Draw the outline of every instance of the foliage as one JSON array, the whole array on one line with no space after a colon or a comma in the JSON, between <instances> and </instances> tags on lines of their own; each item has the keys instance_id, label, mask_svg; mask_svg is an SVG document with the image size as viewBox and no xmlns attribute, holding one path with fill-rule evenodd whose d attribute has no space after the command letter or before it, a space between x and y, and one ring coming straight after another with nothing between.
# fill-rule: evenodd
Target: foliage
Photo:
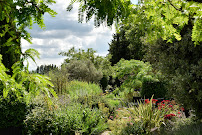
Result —
<instances>
[{"instance_id":1,"label":"foliage","mask_svg":"<svg viewBox=\"0 0 202 135\"><path fill-rule=\"evenodd\" d=\"M202 95L201 97L202 92L201 87L202 89L202 81L201 79L202 73L200 69L202 68L202 49L201 42L199 46L194 46L194 42L192 41L191 40L191 31L192 30L188 29L186 34L184 34L181 41L176 41L172 43L167 43L161 39L159 39L156 43L152 44L148 44L148 50L145 56L146 59L152 64L155 69L159 70L165 75L167 80L170 84L168 90L169 88L169 94L175 98L183 104L185 108L190 109L194 109L199 117L201 117L201 101Z\"/></svg>"},{"instance_id":2,"label":"foliage","mask_svg":"<svg viewBox=\"0 0 202 135\"><path fill-rule=\"evenodd\" d=\"M54 16L56 13L47 6L50 4L55 3L55 1L51 0L37 1L39 0L25 1L19 1L21 0L12 1L8 0L10 1L1 1L1 11L3 11L0 18L1 18L0 21L6 21L8 24L10 21L10 24L4 25L1 27L4 28L4 31L1 31L1 37L5 35L6 32L8 32L14 37L10 37L10 39L6 42L9 42L15 39L17 35L13 34L13 31L8 31L14 27L15 29L15 25L17 26L16 30L20 33L20 37L21 37L30 41L29 39L29 35L25 29L27 27L31 27L33 24L33 22L38 24L40 27L44 27L43 19L43 15L44 13L48 13L52 16Z\"/></svg>"},{"instance_id":3,"label":"foliage","mask_svg":"<svg viewBox=\"0 0 202 135\"><path fill-rule=\"evenodd\" d=\"M106 22L108 26L112 25L114 22L118 22L120 18L121 19L125 19L125 17L127 17L130 12L129 8L131 3L130 0L120 0L112 1L104 0L106 1L92 0L85 0L87 1L81 0L71 0L71 2L68 7L67 10L67 11L71 11L75 2L79 2L80 3L79 14L79 22L83 22L84 18L84 16L86 17L86 21L89 21L95 14L95 18L94 20L95 26L100 26L102 23Z\"/></svg>"},{"instance_id":4,"label":"foliage","mask_svg":"<svg viewBox=\"0 0 202 135\"><path fill-rule=\"evenodd\" d=\"M11 72L8 71L9 74L12 74L11 67L14 63L20 60L20 57L22 53L21 50L20 40L22 38L30 42L30 35L27 31L26 29L27 27L31 28L33 24L33 23L37 23L41 28L44 27L43 19L43 15L46 13L51 14L49 15L54 16L56 13L47 6L56 2L53 0L45 0L41 1L37 0L23 0L25 1L19 0L14 0L16 1L10 0L2 0L4 1L0 1L0 12L1 10L0 19L0 25L1 23L0 30L0 38L1 36L0 43L0 54L2 54L3 59L3 63L10 71Z\"/></svg>"},{"instance_id":5,"label":"foliage","mask_svg":"<svg viewBox=\"0 0 202 135\"><path fill-rule=\"evenodd\" d=\"M144 34L138 27L138 25L135 25L131 23L126 23L128 24L120 24L119 28L113 36L113 38L110 44L109 45L109 54L113 55L112 56L110 60L112 65L116 64L122 58L124 58L126 60L134 59L138 60L142 60L144 54L143 45L141 41L141 37L145 35Z\"/></svg>"},{"instance_id":6,"label":"foliage","mask_svg":"<svg viewBox=\"0 0 202 135\"><path fill-rule=\"evenodd\" d=\"M28 68L28 64L26 67L23 63L30 55L32 59L35 55L38 55L38 52L31 49L27 50L26 50L21 60L13 65L13 75L11 76L6 73L6 69L4 65L2 64L1 59L1 54L0 57L0 89L1 89L0 93L0 97L1 123L1 128L14 127L23 127L23 120L24 120L28 110L28 106L30 103L31 98L35 97L35 96L40 94L44 94L47 102L50 104L51 102L50 97L51 99L51 94L56 97L58 97L57 96L53 89L51 88L52 84L46 76L44 76L36 74L29 74Z\"/></svg>"},{"instance_id":7,"label":"foliage","mask_svg":"<svg viewBox=\"0 0 202 135\"><path fill-rule=\"evenodd\" d=\"M166 94L167 90L165 82L161 81L157 81L149 79L150 80L144 79L142 83L142 89L140 91L140 95L144 98L150 98L153 96L151 95L155 95L152 97L157 98L164 98Z\"/></svg>"},{"instance_id":8,"label":"foliage","mask_svg":"<svg viewBox=\"0 0 202 135\"><path fill-rule=\"evenodd\" d=\"M121 132L126 126L127 128L127 123L130 123L131 119L131 115L129 111L125 108L119 108L117 109L113 112L109 118L108 122L107 123L109 124L109 128L112 132L112 133L116 135L117 133L117 135L121 134Z\"/></svg>"},{"instance_id":9,"label":"foliage","mask_svg":"<svg viewBox=\"0 0 202 135\"><path fill-rule=\"evenodd\" d=\"M54 95L53 96L57 97L56 93L54 91L51 87L53 87L52 83L50 82L48 77L42 75L36 74L29 74L28 67L28 63L27 66L24 66L23 62L30 56L32 55L32 57L37 54L31 52L35 51L31 49L26 51L24 57L21 58L21 61L18 62L13 65L13 76L7 75L6 73L6 69L2 63L0 62L0 81L1 85L2 95L3 98L7 98L10 93L12 93L15 95L18 100L26 100L26 103L29 103L30 99L35 96L39 94L44 93L49 101L50 101L50 94ZM0 60L1 61L1 57Z\"/></svg>"},{"instance_id":10,"label":"foliage","mask_svg":"<svg viewBox=\"0 0 202 135\"><path fill-rule=\"evenodd\" d=\"M69 6L68 10L71 10L74 2L80 2L79 15L79 21L83 21L84 13L88 21L95 14L95 25L105 22L109 25L113 24L114 20L120 20L127 22L127 18L131 15L136 18L135 23L143 27L146 25L147 31L146 29L147 35L147 41L154 41L160 37L170 42L174 39L181 40L181 33L186 26L186 25L190 24L193 26L192 33L192 40L196 44L202 41L201 32L202 31L201 26L201 22L202 22L201 18L202 12L201 14L202 3L200 2L189 1L179 0L171 0L173 1L167 0L140 0L138 5L132 5L129 0L107 1L103 1L101 2L97 0L92 1L92 0L85 1L83 0L72 0ZM148 23L142 23L147 21ZM149 27L148 26L149 23Z\"/></svg>"},{"instance_id":11,"label":"foliage","mask_svg":"<svg viewBox=\"0 0 202 135\"><path fill-rule=\"evenodd\" d=\"M101 95L102 91L98 85L91 83L76 81L70 81L67 86L66 89L66 93L70 95L71 99L73 99L77 102L81 103L90 107L92 107L92 106L97 104L100 100L100 97L99 96Z\"/></svg>"},{"instance_id":12,"label":"foliage","mask_svg":"<svg viewBox=\"0 0 202 135\"><path fill-rule=\"evenodd\" d=\"M67 85L69 78L69 74L66 68L64 67L59 68L61 69L57 68L56 68L50 71L45 75L48 75L50 77L51 81L52 82L54 86L54 90L59 94L61 94L65 93Z\"/></svg>"},{"instance_id":13,"label":"foliage","mask_svg":"<svg viewBox=\"0 0 202 135\"><path fill-rule=\"evenodd\" d=\"M34 71L31 72L42 74L46 74L50 71L53 70L57 70L58 69L56 65L51 64L49 65L45 65L37 66L37 69Z\"/></svg>"},{"instance_id":14,"label":"foliage","mask_svg":"<svg viewBox=\"0 0 202 135\"><path fill-rule=\"evenodd\" d=\"M65 65L63 65L64 67L62 68L66 68L68 73L69 73L69 79L72 80L77 80L89 82L99 82L99 81L102 77L102 73L101 71L96 69L92 62L88 60L74 60L69 63Z\"/></svg>"},{"instance_id":15,"label":"foliage","mask_svg":"<svg viewBox=\"0 0 202 135\"><path fill-rule=\"evenodd\" d=\"M179 129L175 130L169 134L176 135L192 135L190 134L195 135L201 135L202 133L202 124L201 123L197 123L195 124L185 125L180 127Z\"/></svg>"},{"instance_id":16,"label":"foliage","mask_svg":"<svg viewBox=\"0 0 202 135\"><path fill-rule=\"evenodd\" d=\"M102 68L102 72L106 75L108 75L110 72L111 64L109 60L110 59L110 55L109 55L104 58L100 56L98 56L96 55L96 51L91 48L88 48L86 51L82 49L76 50L75 49L73 46L68 52L60 52L59 55L66 56L68 57L64 60L64 64L70 63L71 61L80 60L88 61L89 60L94 65L96 69L101 70Z\"/></svg>"},{"instance_id":17,"label":"foliage","mask_svg":"<svg viewBox=\"0 0 202 135\"><path fill-rule=\"evenodd\" d=\"M202 125L200 121L196 121L192 118L194 117L192 116L188 118L184 117L180 119L177 120L173 125L173 122L171 128L167 128L167 127L162 128L162 132L160 133L167 135L189 135L193 134L196 135L200 135L202 132L201 125Z\"/></svg>"},{"instance_id":18,"label":"foliage","mask_svg":"<svg viewBox=\"0 0 202 135\"><path fill-rule=\"evenodd\" d=\"M50 133L58 135L61 134L66 134L73 135L76 133L81 133L85 135L92 134L97 134L101 132L106 129L106 126L103 119L102 114L98 109L91 109L87 107L84 107L80 104L75 103L67 105L65 102L65 106L60 106L60 103L56 102L55 103L58 107L52 110L52 111L43 106L41 107L35 107L27 116L25 121L26 127L26 132L29 134L50 134Z\"/></svg>"},{"instance_id":19,"label":"foliage","mask_svg":"<svg viewBox=\"0 0 202 135\"><path fill-rule=\"evenodd\" d=\"M0 100L0 122L0 129L2 129L10 127L14 127L23 128L23 120L27 117L25 117L28 112L28 108L27 104L23 101L17 100L15 93L10 92L10 93L7 98L3 98L2 95L3 95L3 91L0 91L1 95Z\"/></svg>"},{"instance_id":20,"label":"foliage","mask_svg":"<svg viewBox=\"0 0 202 135\"><path fill-rule=\"evenodd\" d=\"M143 80L150 80L158 82L160 81L158 79L160 78L161 74L157 73L154 73L150 64L148 63L144 63L143 61L135 60L129 60L131 61L121 59L114 67L115 73L114 72L114 77L118 77L118 78L122 83L120 88L119 89L119 90L124 92L125 96L130 100L134 96L135 92L135 90L138 91L143 87L142 84ZM118 92L117 90L116 93ZM143 92L142 94L144 94Z\"/></svg>"},{"instance_id":21,"label":"foliage","mask_svg":"<svg viewBox=\"0 0 202 135\"><path fill-rule=\"evenodd\" d=\"M122 129L119 135L127 135L131 134L136 135L141 135L145 134L145 132L143 128L141 126L140 122L135 122L131 123L127 123L127 126Z\"/></svg>"}]
</instances>

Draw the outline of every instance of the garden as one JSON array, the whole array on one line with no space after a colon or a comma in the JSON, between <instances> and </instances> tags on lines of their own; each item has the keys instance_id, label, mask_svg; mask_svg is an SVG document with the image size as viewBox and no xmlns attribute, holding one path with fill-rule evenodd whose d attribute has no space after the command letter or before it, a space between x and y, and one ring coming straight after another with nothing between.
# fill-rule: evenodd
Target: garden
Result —
<instances>
[{"instance_id":1,"label":"garden","mask_svg":"<svg viewBox=\"0 0 202 135\"><path fill-rule=\"evenodd\" d=\"M86 14L86 21L90 20L94 15L95 19L95 25L98 26L106 20L108 27L115 23L117 28L112 40L109 44L109 53L105 56L98 56L93 48L83 49L77 49L73 47L66 52L61 52L58 54L65 57L64 61L60 66L50 65L44 65L38 66L36 70L29 71L29 59L35 62L35 58L39 56L39 52L34 49L29 49L22 53L20 45L20 39L23 38L30 42L31 38L25 27L32 27L33 21L43 27L43 14L48 13L53 16L57 14L47 6L55 1L50 0L38 1L37 0L25 1L17 0L5 2L0 0L0 8L3 11L0 16L0 58L0 134L27 135L202 135L202 108L201 104L202 98L202 58L201 15L202 4L196 0L191 1L187 0L164 0L166 1L158 0L140 1L137 5L131 4L130 0L105 1L77 0L79 1L71 0L70 4L67 8L68 11L72 10L74 2L80 2L79 16L79 21L83 21L84 14ZM12 10L13 7L19 6L19 12ZM8 14L13 16L7 17Z\"/></svg>"}]
</instances>

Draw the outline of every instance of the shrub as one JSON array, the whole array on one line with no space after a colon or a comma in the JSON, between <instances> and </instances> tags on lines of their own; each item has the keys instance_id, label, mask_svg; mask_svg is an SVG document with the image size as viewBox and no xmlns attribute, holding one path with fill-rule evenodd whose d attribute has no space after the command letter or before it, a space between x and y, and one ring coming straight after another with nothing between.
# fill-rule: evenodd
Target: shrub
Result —
<instances>
[{"instance_id":1,"label":"shrub","mask_svg":"<svg viewBox=\"0 0 202 135\"><path fill-rule=\"evenodd\" d=\"M63 65L67 70L69 74L69 78L72 80L76 80L89 82L93 82L98 83L100 79L101 79L103 75L101 71L97 70L94 65L90 60L73 60L68 63L69 64Z\"/></svg>"},{"instance_id":2,"label":"shrub","mask_svg":"<svg viewBox=\"0 0 202 135\"><path fill-rule=\"evenodd\" d=\"M69 82L66 88L66 92L71 98L73 100L76 102L77 102L90 106L88 107L92 106L91 107L96 104L98 104L98 103L101 99L100 95L102 94L102 91L100 87L99 86L99 85L91 83L84 82L78 81L74 80L76 81L73 81ZM99 105L95 105L97 106Z\"/></svg>"},{"instance_id":3,"label":"shrub","mask_svg":"<svg viewBox=\"0 0 202 135\"><path fill-rule=\"evenodd\" d=\"M26 117L26 115L28 112L28 107L26 103L22 100L18 100L14 93L11 92L7 98L0 97L0 129L4 128L13 127L23 128L23 121ZM1 92L2 94L2 91Z\"/></svg>"},{"instance_id":4,"label":"shrub","mask_svg":"<svg viewBox=\"0 0 202 135\"><path fill-rule=\"evenodd\" d=\"M26 126L26 130L28 134L50 134L50 133L58 135L64 134L64 135L68 134L71 135L75 134L75 132L81 133L84 135L93 134L97 134L105 130L108 127L104 124L105 120L102 116L102 113L97 109L84 108L82 105L78 104L73 104L71 105L59 108L55 110L48 110L47 108L41 107L37 107L33 109L31 113L27 115L25 122Z\"/></svg>"},{"instance_id":5,"label":"shrub","mask_svg":"<svg viewBox=\"0 0 202 135\"><path fill-rule=\"evenodd\" d=\"M124 92L125 97L130 101L132 101L134 95L138 95L138 93L134 91L139 91L143 86L143 82L145 80L150 80L153 82L159 82L159 79L162 75L159 73L155 73L149 63L144 63L143 61L135 60L130 60L130 61L122 59L114 66L115 73L114 77L118 77L118 78L122 83L119 90ZM154 89L156 90L156 93L161 93L161 88L159 88L159 86L154 85L153 88ZM152 93L153 93L153 89L152 91L148 91ZM142 93L145 94L146 92ZM144 87L148 87L146 86L144 86Z\"/></svg>"},{"instance_id":6,"label":"shrub","mask_svg":"<svg viewBox=\"0 0 202 135\"><path fill-rule=\"evenodd\" d=\"M154 98L164 98L166 94L167 90L166 85L163 81L159 81L151 80L144 79L142 83L142 87L140 91L141 97L144 98L151 98L152 96L153 94L154 96Z\"/></svg>"},{"instance_id":7,"label":"shrub","mask_svg":"<svg viewBox=\"0 0 202 135\"><path fill-rule=\"evenodd\" d=\"M65 92L66 88L69 78L69 74L66 68L62 67L60 68L62 69L54 69L48 72L47 74L50 78L52 83L53 83L54 87L54 90L59 94L63 94Z\"/></svg>"}]
</instances>

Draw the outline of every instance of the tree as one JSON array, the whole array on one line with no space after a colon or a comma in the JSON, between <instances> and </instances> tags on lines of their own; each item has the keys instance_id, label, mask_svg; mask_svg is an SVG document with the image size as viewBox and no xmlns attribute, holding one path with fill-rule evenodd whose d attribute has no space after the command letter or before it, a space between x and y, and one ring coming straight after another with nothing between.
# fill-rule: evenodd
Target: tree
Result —
<instances>
[{"instance_id":1,"label":"tree","mask_svg":"<svg viewBox=\"0 0 202 135\"><path fill-rule=\"evenodd\" d=\"M111 25L119 20L126 22L128 17L131 15L136 16L136 21L140 26L145 24L141 22L149 21L151 27L147 27L147 42L153 42L159 37L171 43L174 39L181 40L181 32L188 24L192 24L193 27L192 32L192 40L197 45L202 39L202 21L201 17L202 13L201 11L202 7L202 3L197 0L193 1L175 0L139 0L139 5L131 5L129 0L106 1L94 0L71 0L68 10L71 10L74 2L80 2L79 15L79 21L83 21L84 14L86 14L86 19L87 21L92 18L93 15L95 15L95 24L97 27L97 22L99 22L98 24L105 22L109 25Z\"/></svg>"},{"instance_id":2,"label":"tree","mask_svg":"<svg viewBox=\"0 0 202 135\"><path fill-rule=\"evenodd\" d=\"M58 69L56 65L51 64L49 65L45 65L37 66L37 67L36 71L32 71L35 73L43 74L47 74L49 71L53 70Z\"/></svg>"},{"instance_id":3,"label":"tree","mask_svg":"<svg viewBox=\"0 0 202 135\"><path fill-rule=\"evenodd\" d=\"M71 60L73 61L69 61L71 62L65 65L63 65L64 67L62 68L66 68L68 73L69 73L69 79L72 80L76 80L89 82L93 82L98 83L99 81L102 77L102 75L103 75L101 71L97 70L94 65L90 60Z\"/></svg>"},{"instance_id":4,"label":"tree","mask_svg":"<svg viewBox=\"0 0 202 135\"><path fill-rule=\"evenodd\" d=\"M142 37L144 36L144 32L137 27L139 26L130 23L126 24L121 24L120 28L117 30L116 34L113 35L113 39L109 45L109 54L113 55L112 56L112 58L110 60L112 64L113 65L117 63L122 58L124 58L126 60L134 59L138 60L142 60L143 59L144 51L143 47L144 48L141 38Z\"/></svg>"},{"instance_id":5,"label":"tree","mask_svg":"<svg viewBox=\"0 0 202 135\"><path fill-rule=\"evenodd\" d=\"M123 91L126 96L127 94L127 98L131 99L135 93L139 96L139 92L136 91L140 91L141 94L145 94L146 92L143 92L142 91L142 87L143 82L159 83L161 83L159 79L161 78L161 74L159 73L155 73L149 63L138 60L130 59L132 60L127 60L121 59L114 67L114 77L116 77L121 81L120 92L122 92ZM156 94L155 97L162 96L164 96L166 92L164 90L166 89L161 90L162 87L160 88L153 86L154 90L152 91L147 92L150 93L151 93L151 95L147 94L150 96L153 94ZM146 95L140 95L143 97ZM117 92L116 89L115 92ZM158 94L161 93L163 94Z\"/></svg>"},{"instance_id":6,"label":"tree","mask_svg":"<svg viewBox=\"0 0 202 135\"><path fill-rule=\"evenodd\" d=\"M37 0L1 0L0 3L0 9L1 13L0 18L0 25L1 23L0 30L0 52L2 55L3 60L2 61L5 66L10 70L9 74L11 74L12 70L11 66L16 62L20 60L21 53L22 55L20 42L21 38L23 38L31 43L31 38L29 34L26 30L27 26L29 29L34 24L32 23L36 23L42 28L45 26L43 22L43 16L45 13L49 13L53 17L56 13L47 6L51 4L56 2L53 0L45 0L41 1Z\"/></svg>"},{"instance_id":7,"label":"tree","mask_svg":"<svg viewBox=\"0 0 202 135\"><path fill-rule=\"evenodd\" d=\"M191 29L187 27L186 33L182 36L182 40L180 41L175 40L173 43L168 43L162 39L157 40L155 43L151 44L147 44L148 47L145 55L145 59L151 63L154 68L161 71L166 77L165 79L170 83L169 88L169 90L170 96L175 97L175 99L182 103L185 108L190 109L194 109L196 113L199 118L202 118L202 110L201 106L202 94L202 58L202 42L200 42L200 45L194 46L194 42L192 41L191 40Z\"/></svg>"},{"instance_id":8,"label":"tree","mask_svg":"<svg viewBox=\"0 0 202 135\"><path fill-rule=\"evenodd\" d=\"M68 64L70 61L75 60L85 60L83 61L90 60L92 62L97 70L102 70L103 74L108 75L110 74L111 66L110 66L111 64L109 60L111 56L112 55L109 55L105 57L99 56L95 54L97 52L91 48L88 48L86 51L82 49L76 50L75 49L73 46L68 52L60 52L59 55L66 56L68 57L64 60L64 64Z\"/></svg>"}]
</instances>

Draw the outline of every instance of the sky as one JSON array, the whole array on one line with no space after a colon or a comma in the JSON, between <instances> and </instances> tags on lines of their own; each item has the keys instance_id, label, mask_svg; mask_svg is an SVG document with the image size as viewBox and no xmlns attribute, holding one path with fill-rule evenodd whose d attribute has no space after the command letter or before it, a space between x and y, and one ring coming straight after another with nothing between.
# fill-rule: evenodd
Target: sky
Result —
<instances>
[{"instance_id":1,"label":"sky","mask_svg":"<svg viewBox=\"0 0 202 135\"><path fill-rule=\"evenodd\" d=\"M51 5L50 8L57 12L56 17L52 17L46 13L44 16L44 22L46 27L43 31L38 25L34 24L32 28L28 30L32 38L32 44L31 44L24 40L22 40L22 49L23 53L26 49L32 48L37 50L40 54L40 59L36 59L37 65L29 59L29 70L36 70L37 66L44 65L53 64L59 66L61 65L65 58L65 56L57 55L62 51L67 52L70 48L74 47L77 49L81 48L85 50L88 48L92 48L97 51L97 54L101 56L105 56L108 54L109 44L112 39L112 36L115 31L114 27L110 28L102 24L100 27L95 27L94 24L93 19L87 23L86 22L78 23L78 4L76 4L71 12L67 12L66 9L70 1L71 0L56 0L56 4ZM132 0L133 4L138 0Z\"/></svg>"}]
</instances>

